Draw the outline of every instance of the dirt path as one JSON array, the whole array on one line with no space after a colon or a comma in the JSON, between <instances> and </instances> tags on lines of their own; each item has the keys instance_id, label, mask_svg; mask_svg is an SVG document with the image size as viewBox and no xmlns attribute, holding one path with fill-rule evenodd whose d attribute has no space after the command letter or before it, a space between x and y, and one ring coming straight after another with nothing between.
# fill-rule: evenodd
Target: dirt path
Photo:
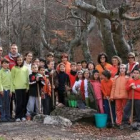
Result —
<instances>
[{"instance_id":1,"label":"dirt path","mask_svg":"<svg viewBox=\"0 0 140 140\"><path fill-rule=\"evenodd\" d=\"M113 140L130 140L134 139L135 140L139 140L140 138L140 131L123 130L113 129L104 129L100 130L91 125L84 123L77 123L72 126L73 127L68 128L52 126L44 125L40 123L33 122L31 121L32 122L8 123L0 123L0 140L62 140L87 140L97 140L95 139L102 140Z\"/></svg>"}]
</instances>

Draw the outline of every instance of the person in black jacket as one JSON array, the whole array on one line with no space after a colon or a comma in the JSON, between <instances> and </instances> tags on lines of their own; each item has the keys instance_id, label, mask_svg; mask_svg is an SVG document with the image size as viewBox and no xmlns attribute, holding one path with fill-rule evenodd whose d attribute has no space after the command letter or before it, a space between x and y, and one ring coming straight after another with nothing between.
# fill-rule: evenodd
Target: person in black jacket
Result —
<instances>
[{"instance_id":1,"label":"person in black jacket","mask_svg":"<svg viewBox=\"0 0 140 140\"><path fill-rule=\"evenodd\" d=\"M36 64L32 64L31 68L32 70L32 74L29 75L29 98L27 106L27 110L26 117L27 115L27 120L31 120L32 115L35 114L36 113L37 115L40 111L40 109L41 103L40 105L41 98L40 100L41 90L45 84L45 83L44 79L42 75L38 73L38 71L41 67L40 66L38 70L38 66ZM35 109L35 113L34 112Z\"/></svg>"},{"instance_id":2,"label":"person in black jacket","mask_svg":"<svg viewBox=\"0 0 140 140\"><path fill-rule=\"evenodd\" d=\"M65 99L67 95L66 96L66 91L71 89L70 88L69 85L70 87L70 82L68 74L65 73L65 64L61 63L59 65L60 72L59 70L58 77L58 99L59 103L58 106L61 106L66 105Z\"/></svg>"}]
</instances>

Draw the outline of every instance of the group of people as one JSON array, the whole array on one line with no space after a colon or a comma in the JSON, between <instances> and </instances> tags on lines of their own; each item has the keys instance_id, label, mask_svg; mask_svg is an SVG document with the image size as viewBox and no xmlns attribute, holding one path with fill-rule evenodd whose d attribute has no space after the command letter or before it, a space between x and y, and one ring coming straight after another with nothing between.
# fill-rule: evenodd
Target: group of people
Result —
<instances>
[{"instance_id":1,"label":"group of people","mask_svg":"<svg viewBox=\"0 0 140 140\"><path fill-rule=\"evenodd\" d=\"M104 113L108 114L108 123L111 123L110 111L112 112L112 116L115 123L117 127L121 128L123 122L127 123L131 123L132 120L130 118L131 113L132 99L134 99L134 108L136 121L140 122L140 66L136 59L135 55L132 51L128 55L128 64L122 64L122 59L118 56L112 56L111 65L108 61L108 56L104 53L100 53L97 59L98 63L96 66L92 61L88 62L84 60L80 62L68 62L68 54L62 53L59 63L55 64L54 54L50 52L47 54L46 58L33 58L33 53L31 52L26 53L24 56L18 53L18 48L16 44L12 44L10 47L10 53L6 56L2 57L2 47L0 47L0 60L1 64L0 77L0 110L1 116L0 118L2 122L11 121L13 114L16 122L30 120L36 114L42 113L48 116L52 110L56 107L62 107L68 105L68 94L79 95L81 96L79 104L83 105L78 108L89 107L96 109L100 113ZM111 104L111 110L109 109Z\"/></svg>"}]
</instances>

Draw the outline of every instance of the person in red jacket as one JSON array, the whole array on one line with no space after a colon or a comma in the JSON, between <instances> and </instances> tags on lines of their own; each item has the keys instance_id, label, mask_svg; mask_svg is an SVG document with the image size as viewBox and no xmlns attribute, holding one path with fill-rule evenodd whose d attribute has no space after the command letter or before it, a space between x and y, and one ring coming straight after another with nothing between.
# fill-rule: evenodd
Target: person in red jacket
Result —
<instances>
[{"instance_id":1,"label":"person in red jacket","mask_svg":"<svg viewBox=\"0 0 140 140\"><path fill-rule=\"evenodd\" d=\"M8 60L9 60L10 64L9 62L9 67L11 71L12 67L16 65L16 61L17 57L21 54L18 53L18 48L16 44L12 44L10 48L10 50L9 54L4 57L5 58Z\"/></svg>"},{"instance_id":2,"label":"person in red jacket","mask_svg":"<svg viewBox=\"0 0 140 140\"><path fill-rule=\"evenodd\" d=\"M129 95L129 99L125 107L124 111L123 120L125 121L129 121L130 116L131 114L132 98L132 94L134 91L134 105L136 117L137 121L140 122L140 77L139 79L140 75L140 71L139 69L135 69L133 72L133 76L134 78L129 80L126 85L126 90L128 91Z\"/></svg>"},{"instance_id":3,"label":"person in red jacket","mask_svg":"<svg viewBox=\"0 0 140 140\"><path fill-rule=\"evenodd\" d=\"M69 73L68 73L70 81L70 87L72 88L76 80L77 74L76 68L76 64L77 63L73 62L71 64L71 69Z\"/></svg>"}]
</instances>

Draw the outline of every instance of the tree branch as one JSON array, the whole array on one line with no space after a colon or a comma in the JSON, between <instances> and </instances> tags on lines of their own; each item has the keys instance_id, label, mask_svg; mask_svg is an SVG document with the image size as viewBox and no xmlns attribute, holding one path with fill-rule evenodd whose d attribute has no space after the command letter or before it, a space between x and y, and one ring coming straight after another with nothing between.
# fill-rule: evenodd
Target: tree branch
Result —
<instances>
[{"instance_id":1,"label":"tree branch","mask_svg":"<svg viewBox=\"0 0 140 140\"><path fill-rule=\"evenodd\" d=\"M136 17L132 17L126 14L123 14L122 17L122 19L129 20L133 21L140 20L140 16Z\"/></svg>"}]
</instances>

